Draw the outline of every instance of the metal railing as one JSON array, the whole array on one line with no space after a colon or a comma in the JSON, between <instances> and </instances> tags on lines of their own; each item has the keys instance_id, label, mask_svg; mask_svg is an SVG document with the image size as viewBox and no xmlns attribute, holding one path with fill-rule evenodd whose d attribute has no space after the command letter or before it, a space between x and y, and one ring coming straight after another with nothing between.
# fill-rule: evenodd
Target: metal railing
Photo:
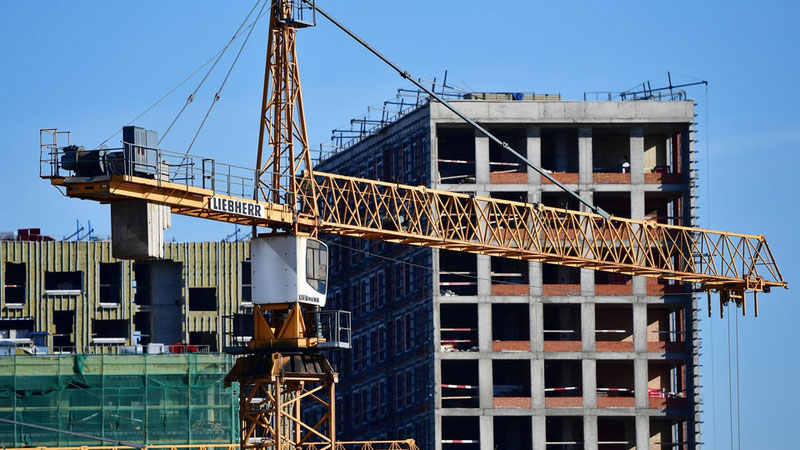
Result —
<instances>
[{"instance_id":1,"label":"metal railing","mask_svg":"<svg viewBox=\"0 0 800 450\"><path fill-rule=\"evenodd\" d=\"M91 150L69 145L69 132L48 129L40 131L40 178L90 178L111 177L119 175L140 177L153 180L159 186L165 183L209 190L219 195L247 198L252 198L257 188L262 192L264 197L284 200L290 198L287 190L282 186L291 186L291 176L281 175L280 191L259 182L259 170L219 162L213 158L171 151L123 142L123 147ZM58 136L66 136L68 145L62 147L63 137L59 143ZM273 176L269 173L265 173L268 178Z\"/></svg>"}]
</instances>

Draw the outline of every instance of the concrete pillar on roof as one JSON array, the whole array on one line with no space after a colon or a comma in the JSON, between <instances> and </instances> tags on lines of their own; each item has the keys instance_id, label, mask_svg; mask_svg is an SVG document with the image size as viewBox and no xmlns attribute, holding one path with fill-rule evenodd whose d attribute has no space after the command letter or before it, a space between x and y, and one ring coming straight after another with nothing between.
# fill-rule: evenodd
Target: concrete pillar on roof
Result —
<instances>
[{"instance_id":1,"label":"concrete pillar on roof","mask_svg":"<svg viewBox=\"0 0 800 450\"><path fill-rule=\"evenodd\" d=\"M588 127L582 127L578 129L578 157L579 179L579 183L586 185L593 183L592 140L592 129Z\"/></svg>"},{"instance_id":2,"label":"concrete pillar on roof","mask_svg":"<svg viewBox=\"0 0 800 450\"><path fill-rule=\"evenodd\" d=\"M476 184L490 184L490 179L489 138L475 129L475 160L476 180Z\"/></svg>"},{"instance_id":3,"label":"concrete pillar on roof","mask_svg":"<svg viewBox=\"0 0 800 450\"><path fill-rule=\"evenodd\" d=\"M633 125L630 130L630 158L631 184L634 185L639 185L644 184L644 132L642 127L638 125Z\"/></svg>"},{"instance_id":4,"label":"concrete pillar on roof","mask_svg":"<svg viewBox=\"0 0 800 450\"><path fill-rule=\"evenodd\" d=\"M534 165L541 168L541 131L539 127L529 127L526 130L527 159ZM528 184L537 186L541 184L541 174L529 167L527 168L528 180Z\"/></svg>"}]
</instances>

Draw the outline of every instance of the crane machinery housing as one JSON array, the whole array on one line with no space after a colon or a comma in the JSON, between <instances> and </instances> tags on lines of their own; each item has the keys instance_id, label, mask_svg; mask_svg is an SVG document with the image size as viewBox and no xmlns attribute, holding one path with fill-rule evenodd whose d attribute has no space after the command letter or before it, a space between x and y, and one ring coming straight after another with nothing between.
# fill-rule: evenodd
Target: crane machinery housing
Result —
<instances>
[{"instance_id":1,"label":"crane machinery housing","mask_svg":"<svg viewBox=\"0 0 800 450\"><path fill-rule=\"evenodd\" d=\"M786 285L764 236L715 231L610 216L573 192L397 66L309 0L280 0L261 4L270 9L266 67L255 170L159 148L156 132L125 126L122 148L89 150L69 143L69 133L53 129L41 130L40 175L70 197L111 204L115 256L126 258L158 258L170 213L252 226L254 335L225 381L241 383L241 448L344 448L347 444L394 448L417 448L412 440L365 444L336 440L335 387L338 377L321 350L328 348L348 348L349 317L346 312L325 311L329 251L317 237L330 234L509 258L694 284L709 295L718 291L722 306L731 302L746 307L745 292L752 291L757 315L758 294ZM591 212L580 211L322 172L313 167L308 140L296 48L298 30L315 25L318 14L328 19L429 95L431 102L437 102L586 205ZM321 420L307 424L302 409L309 401L325 410Z\"/></svg>"}]
</instances>

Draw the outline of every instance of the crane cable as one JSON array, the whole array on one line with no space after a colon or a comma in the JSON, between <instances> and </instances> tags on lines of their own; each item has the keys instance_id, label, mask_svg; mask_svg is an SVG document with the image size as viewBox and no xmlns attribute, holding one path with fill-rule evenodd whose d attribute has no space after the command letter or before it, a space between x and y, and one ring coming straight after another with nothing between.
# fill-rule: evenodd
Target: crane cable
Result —
<instances>
[{"instance_id":1,"label":"crane cable","mask_svg":"<svg viewBox=\"0 0 800 450\"><path fill-rule=\"evenodd\" d=\"M171 95L192 78L205 67L224 53L231 43L240 37L242 31L240 26L240 30L226 46L219 50L209 58L189 75L186 77L174 87L152 104L141 113L127 123L126 125L131 125L150 111ZM122 130L117 130L116 132L107 138L95 147L95 149L99 149L104 144L119 134ZM247 26L247 28L253 27L256 23L254 22ZM166 132L162 137L162 139L166 134ZM162 142L160 138L159 143Z\"/></svg>"},{"instance_id":2,"label":"crane cable","mask_svg":"<svg viewBox=\"0 0 800 450\"><path fill-rule=\"evenodd\" d=\"M166 137L182 114L193 101L196 95L224 55L230 46L238 37L240 33L260 2L268 0L256 0L256 1L252 8L229 41L218 54L216 59L213 64L206 73L203 78L192 93L187 98L186 102L161 137L158 142L159 145ZM248 38L260 16L260 12L259 15L250 27L248 34Z\"/></svg>"},{"instance_id":3,"label":"crane cable","mask_svg":"<svg viewBox=\"0 0 800 450\"><path fill-rule=\"evenodd\" d=\"M531 168L590 209L590 210L606 219L610 218L609 214L586 199L566 187L545 170L529 161L526 157L516 151L507 143L498 138L440 96L422 84L407 71L401 68L345 26L315 4L309 0L300 0L313 8L338 28L355 40L361 45L397 72L400 76L409 81L470 125L495 143L514 155Z\"/></svg>"},{"instance_id":4,"label":"crane cable","mask_svg":"<svg viewBox=\"0 0 800 450\"><path fill-rule=\"evenodd\" d=\"M188 155L213 108L220 98L221 93L225 86L235 66L255 27L256 26L251 27L229 69L218 90L215 94L209 107L191 142L184 155L184 160ZM260 18L264 9L269 2L269 0L265 0L254 23L255 24Z\"/></svg>"}]
</instances>

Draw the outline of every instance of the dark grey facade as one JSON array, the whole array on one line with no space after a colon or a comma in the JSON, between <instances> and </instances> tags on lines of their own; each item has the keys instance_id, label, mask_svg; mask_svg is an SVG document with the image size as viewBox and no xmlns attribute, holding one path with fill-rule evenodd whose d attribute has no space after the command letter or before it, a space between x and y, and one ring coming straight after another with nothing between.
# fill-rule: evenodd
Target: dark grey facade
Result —
<instances>
[{"instance_id":1,"label":"dark grey facade","mask_svg":"<svg viewBox=\"0 0 800 450\"><path fill-rule=\"evenodd\" d=\"M353 310L354 350L332 357L341 374L338 428L343 439L415 438L423 449L585 449L699 448L697 302L689 287L653 280L549 265L327 236L332 250L330 307ZM534 98L517 101L489 95L489 100L456 101L458 107L570 188L616 216L690 226L695 224L693 121L694 106L691 101L574 102ZM464 124L438 103L426 104L321 161L319 170L492 197L541 203L549 206L579 208L563 192Z\"/></svg>"}]
</instances>

